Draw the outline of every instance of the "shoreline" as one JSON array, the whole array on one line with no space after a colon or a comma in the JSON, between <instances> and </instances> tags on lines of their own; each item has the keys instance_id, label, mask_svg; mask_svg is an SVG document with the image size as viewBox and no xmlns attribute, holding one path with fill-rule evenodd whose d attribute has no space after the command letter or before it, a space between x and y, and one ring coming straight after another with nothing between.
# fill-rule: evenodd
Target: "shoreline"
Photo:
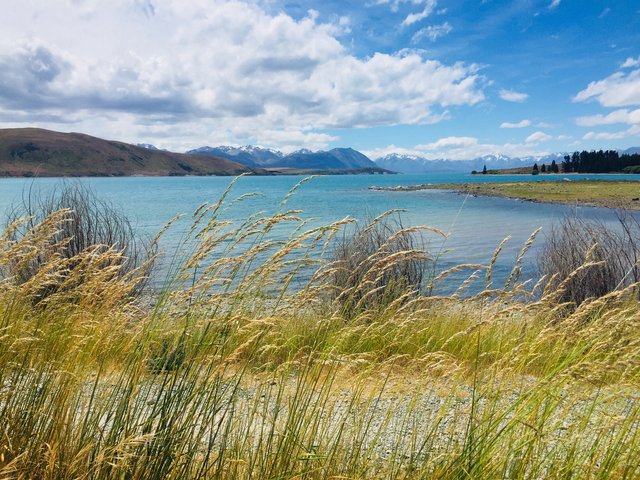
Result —
<instances>
[{"instance_id":1,"label":"shoreline","mask_svg":"<svg viewBox=\"0 0 640 480\"><path fill-rule=\"evenodd\" d=\"M640 181L632 180L572 180L564 181L512 182L445 184L429 184L389 187L370 187L371 190L384 191L398 191L407 192L423 190L446 190L467 195L506 198L529 201L536 203L543 203L630 210L636 211L640 210Z\"/></svg>"}]
</instances>

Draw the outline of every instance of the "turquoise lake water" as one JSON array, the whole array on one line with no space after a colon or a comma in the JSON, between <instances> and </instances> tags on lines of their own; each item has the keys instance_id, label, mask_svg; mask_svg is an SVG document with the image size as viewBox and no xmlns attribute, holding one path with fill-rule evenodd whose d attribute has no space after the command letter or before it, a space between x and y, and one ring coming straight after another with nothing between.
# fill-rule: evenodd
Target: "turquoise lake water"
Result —
<instances>
[{"instance_id":1,"label":"turquoise lake water","mask_svg":"<svg viewBox=\"0 0 640 480\"><path fill-rule=\"evenodd\" d=\"M445 250L440 265L440 270L461 263L478 263L487 262L500 242L507 236L512 236L496 267L496 279L507 275L519 250L532 232L540 226L544 230L527 260L525 272L533 276L535 248L542 248L545 232L567 215L615 223L615 213L607 209L531 203L512 199L466 196L447 191L435 190L408 192L390 192L370 190L370 186L410 185L424 183L445 183L562 180L564 176L487 176L460 174L431 174L427 175L386 175L322 176L305 183L290 199L285 208L303 210L302 216L311 220L312 225L326 224L346 218L365 219L391 209L403 209L402 220L405 225L429 225L451 233L445 244L438 240L431 243L432 251ZM153 236L176 214L191 213L204 202L215 202L233 179L229 177L129 177L125 178L89 178L72 180L88 184L98 195L123 210L140 234ZM271 177L241 177L233 188L230 199L255 191L258 195L244 200L225 212L226 219L240 222L256 211L276 212L283 209L278 205L290 189L304 177L296 176L275 176ZM44 178L40 179L0 179L0 213L4 213L27 189L48 190L60 183L61 179ZM171 255L188 225L183 223L177 225L166 234L161 245L163 250ZM640 175L571 175L572 180L584 178L640 180ZM282 236L288 232L280 230L273 235Z\"/></svg>"}]
</instances>

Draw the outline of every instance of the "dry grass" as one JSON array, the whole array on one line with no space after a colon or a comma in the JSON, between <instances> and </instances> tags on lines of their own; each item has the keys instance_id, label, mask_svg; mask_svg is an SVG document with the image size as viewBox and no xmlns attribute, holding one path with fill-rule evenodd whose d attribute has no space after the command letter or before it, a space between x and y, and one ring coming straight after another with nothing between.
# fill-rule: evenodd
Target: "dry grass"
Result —
<instances>
[{"instance_id":1,"label":"dry grass","mask_svg":"<svg viewBox=\"0 0 640 480\"><path fill-rule=\"evenodd\" d=\"M344 231L332 247L331 263L326 268L332 273L326 278L332 289L331 298L339 305L343 316L348 319L365 311L373 312L384 308L395 302L402 303L419 294L425 282L430 267L435 261L428 251L424 236L425 230L446 237L444 233L430 227L404 227L397 213L392 211L358 225L348 232Z\"/></svg>"},{"instance_id":2,"label":"dry grass","mask_svg":"<svg viewBox=\"0 0 640 480\"><path fill-rule=\"evenodd\" d=\"M565 218L563 222L549 233L544 249L540 250L538 257L539 268L542 274L550 278L549 288L556 288L558 301L579 304L586 300L600 297L640 281L640 221L632 216L621 211L618 215L618 226L610 227L596 221L589 221L572 217Z\"/></svg>"},{"instance_id":3,"label":"dry grass","mask_svg":"<svg viewBox=\"0 0 640 480\"><path fill-rule=\"evenodd\" d=\"M31 237L36 244L30 255L16 256L15 261L0 266L0 276L10 277L18 282L30 282L35 277L40 277L49 265L47 275L50 280L43 283L36 279L33 283L41 286L39 297L33 299L38 301L56 292L71 280L68 272L76 268L81 270L87 265L81 261L81 255L89 250L94 252L93 258L103 250L119 251L122 255L110 256L102 268L107 269L113 266L113 261L119 262L118 271L120 276L136 277L137 283L134 293L138 294L142 292L151 273L156 246L153 242L137 238L131 225L124 215L107 202L100 199L93 191L79 183L63 183L48 194L30 188L20 202L14 205L9 213L5 235L13 244L21 244L20 239ZM47 225L46 220L54 216L58 219L57 223L46 230L41 225ZM55 262L56 258L63 262ZM81 279L81 275L74 276Z\"/></svg>"},{"instance_id":4,"label":"dry grass","mask_svg":"<svg viewBox=\"0 0 640 480\"><path fill-rule=\"evenodd\" d=\"M534 296L519 279L519 265L503 288L491 284L491 265L483 266L490 289L472 298L410 296L354 313L346 323L339 304L326 302L331 270L319 258L346 222L307 230L296 212L282 210L270 216L251 218L238 227L219 220L229 192L216 204L202 206L193 216L194 226L182 245L191 255L176 265L154 309L142 311L132 303L130 291L136 283L122 273L121 251L106 249L80 251L74 262L86 267L68 272L69 285L34 308L31 297L67 260L52 255L39 273L26 283L7 276L0 284L0 478L591 478L637 478L640 474L640 405L637 388L640 377L640 309L631 287L567 308L549 288ZM35 256L64 219L63 212L49 216L29 234L14 240L10 231L0 239L0 266ZM309 267L317 268L317 275L303 288L291 289L298 271ZM278 243L269 236L275 227L289 224L295 233Z\"/></svg>"}]
</instances>

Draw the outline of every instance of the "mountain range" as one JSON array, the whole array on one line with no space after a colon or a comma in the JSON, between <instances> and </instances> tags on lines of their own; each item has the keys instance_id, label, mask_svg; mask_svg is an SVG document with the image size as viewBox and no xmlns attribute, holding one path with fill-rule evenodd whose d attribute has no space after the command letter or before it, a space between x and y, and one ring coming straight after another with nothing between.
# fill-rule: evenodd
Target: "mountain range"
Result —
<instances>
[{"instance_id":1,"label":"mountain range","mask_svg":"<svg viewBox=\"0 0 640 480\"><path fill-rule=\"evenodd\" d=\"M252 146L236 147L231 146L201 147L182 154L161 150L151 144L143 143L135 145L103 139L79 133L63 133L35 128L18 128L14 129L0 129L0 176L116 176L139 175L152 176L175 175L237 175L243 173L251 173L261 175L273 174L346 173L411 173L462 172L480 171L485 166L489 169L503 169L529 167L536 163L540 164L561 163L566 153L556 153L540 157L511 157L500 155L487 155L468 160L428 159L424 157L392 153L373 161L360 152L351 148L336 148L326 151L299 150L288 154L276 150ZM640 146L618 152L624 154L640 153Z\"/></svg>"},{"instance_id":2,"label":"mountain range","mask_svg":"<svg viewBox=\"0 0 640 480\"><path fill-rule=\"evenodd\" d=\"M549 165L553 161L559 164L563 161L565 155L569 155L574 152L559 152L541 156L512 157L501 155L486 155L467 160L429 159L425 157L410 155L402 155L394 153L376 159L375 163L380 167L401 173L411 173L416 174L421 173L470 172L474 170L481 171L484 166L494 170L529 167L536 163L540 165L545 164ZM625 150L620 150L619 154L629 154L640 153L640 147L632 147Z\"/></svg>"},{"instance_id":3,"label":"mountain range","mask_svg":"<svg viewBox=\"0 0 640 480\"><path fill-rule=\"evenodd\" d=\"M428 159L424 157L409 155L390 154L375 160L376 164L381 167L403 173L419 173L470 172L474 170L482 170L485 165L489 169L505 169L531 166L535 163L544 163L549 164L554 160L558 163L562 161L565 153L558 153L540 157L511 157L500 155L486 155L469 160Z\"/></svg>"},{"instance_id":4,"label":"mountain range","mask_svg":"<svg viewBox=\"0 0 640 480\"><path fill-rule=\"evenodd\" d=\"M188 151L187 154L208 154L227 159L252 167L259 168L314 169L348 170L375 169L380 167L363 154L351 148L335 148L328 151L319 151L315 152L305 149L286 154L276 150L262 148L253 146L235 147L226 146L212 147L207 146Z\"/></svg>"},{"instance_id":5,"label":"mountain range","mask_svg":"<svg viewBox=\"0 0 640 480\"><path fill-rule=\"evenodd\" d=\"M292 169L312 169L321 170L326 169L341 170L372 169L376 167L388 171L411 174L432 173L467 173L474 170L481 171L485 165L489 169L505 169L531 167L534 163L549 164L553 161L560 164L569 152L554 153L543 156L512 157L501 155L486 155L466 160L432 159L420 156L398 154L394 153L372 160L363 154L351 148L335 148L331 150L314 152L304 149L288 154L275 150L247 145L241 147L223 146L213 147L207 146L186 152L192 154L205 153L228 159L255 168L275 169L279 168ZM640 147L632 147L619 153L630 154L640 152Z\"/></svg>"}]
</instances>

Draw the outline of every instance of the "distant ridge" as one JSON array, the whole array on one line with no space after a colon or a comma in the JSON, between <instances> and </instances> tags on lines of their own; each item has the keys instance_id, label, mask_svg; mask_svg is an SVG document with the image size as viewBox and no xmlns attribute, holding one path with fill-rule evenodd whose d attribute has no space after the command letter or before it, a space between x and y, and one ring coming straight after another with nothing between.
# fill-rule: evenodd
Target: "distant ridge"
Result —
<instances>
[{"instance_id":1,"label":"distant ridge","mask_svg":"<svg viewBox=\"0 0 640 480\"><path fill-rule=\"evenodd\" d=\"M253 167L270 168L308 169L319 170L325 169L332 170L347 170L376 169L380 167L362 153L350 148L335 148L328 151L319 151L315 152L304 149L288 154L284 154L280 151L251 146L237 147L220 146L216 147L203 147L186 152L192 154L211 154Z\"/></svg>"},{"instance_id":2,"label":"distant ridge","mask_svg":"<svg viewBox=\"0 0 640 480\"><path fill-rule=\"evenodd\" d=\"M152 150L160 150L155 145L146 143L137 143L136 146L147 149Z\"/></svg>"},{"instance_id":3,"label":"distant ridge","mask_svg":"<svg viewBox=\"0 0 640 480\"><path fill-rule=\"evenodd\" d=\"M511 157L503 155L486 155L467 160L431 159L421 156L392 153L373 160L379 167L401 173L425 173L470 172L474 170L481 171L484 166L493 170L500 170L529 167L535 163L548 165L555 160L559 165L563 160L565 155L569 155L573 152L559 152L541 156ZM640 147L632 147L625 150L619 150L619 154L633 154L640 153Z\"/></svg>"},{"instance_id":4,"label":"distant ridge","mask_svg":"<svg viewBox=\"0 0 640 480\"><path fill-rule=\"evenodd\" d=\"M621 154L627 154L631 155L636 154L640 154L640 147L631 147L629 148L618 152Z\"/></svg>"},{"instance_id":5,"label":"distant ridge","mask_svg":"<svg viewBox=\"0 0 640 480\"><path fill-rule=\"evenodd\" d=\"M79 133L63 133L35 128L20 128L18 129L0 129L0 176L129 176L133 175L156 176L211 175L237 175L243 173L261 173L241 164L211 155L195 155L175 153L148 147L143 147L115 141L110 141Z\"/></svg>"},{"instance_id":6,"label":"distant ridge","mask_svg":"<svg viewBox=\"0 0 640 480\"><path fill-rule=\"evenodd\" d=\"M490 169L501 169L518 168L526 166L531 166L535 163L549 163L553 160L561 162L565 153L558 153L539 157L512 157L501 155L487 155L468 160L430 159L419 156L391 154L379 158L374 161L379 167L403 173L448 173L463 172L468 173L474 170L482 170L485 165Z\"/></svg>"},{"instance_id":7,"label":"distant ridge","mask_svg":"<svg viewBox=\"0 0 640 480\"><path fill-rule=\"evenodd\" d=\"M205 146L186 152L189 154L208 154L223 158L252 167L265 166L273 166L278 160L284 156L280 151L273 150L250 146L237 147L225 146L221 146L215 147Z\"/></svg>"}]
</instances>

